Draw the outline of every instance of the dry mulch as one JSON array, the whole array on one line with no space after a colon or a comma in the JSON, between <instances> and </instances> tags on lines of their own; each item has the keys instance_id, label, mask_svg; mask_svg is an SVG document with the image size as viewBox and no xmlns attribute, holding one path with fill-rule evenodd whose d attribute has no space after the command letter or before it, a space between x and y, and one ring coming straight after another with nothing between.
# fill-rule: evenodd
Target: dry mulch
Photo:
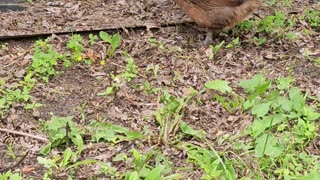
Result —
<instances>
[{"instance_id":1,"label":"dry mulch","mask_svg":"<svg viewBox=\"0 0 320 180\"><path fill-rule=\"evenodd\" d=\"M296 80L295 85L312 95L320 97L320 68L301 55L306 48L319 57L320 33L310 29L311 34L307 36L302 34L297 40L289 40L270 38L265 45L259 46L252 43L251 38L256 34L245 32L237 34L231 31L221 34L215 43L225 40L227 44L239 35L241 44L231 49L222 49L214 59L209 59L208 49L203 43L204 33L192 25L188 24L155 28L150 31L143 29L127 30L119 29L122 39L121 50L125 50L133 57L141 75L129 83L124 84L117 93L116 97L101 97L96 95L111 84L108 74L114 70L115 66L100 66L98 62L90 66L83 63L76 64L70 68L58 67L62 73L50 79L49 83L38 82L32 93L32 101L42 103L42 107L32 112L23 110L23 104L15 104L8 112L5 118L0 119L0 127L30 134L46 137L42 128L44 122L50 120L51 114L58 116L74 116L74 121L82 125L87 125L93 120L104 120L138 131L151 129L155 138L159 128L151 114L158 108L158 98L156 94L149 94L139 88L147 81L155 88L167 88L172 95L180 97L185 95L189 87L199 90L203 89L205 83L211 80L220 79L229 81L234 88L241 79L247 79L260 72L265 72L269 79L280 77L291 76ZM96 0L94 1L57 1L44 3L36 1L28 6L28 11L20 12L1 13L0 22L6 22L0 24L0 36L6 36L50 32L58 32L82 30L143 26L153 27L166 22L189 21L177 7L170 1L128 1ZM192 100L185 109L183 120L196 129L205 129L210 140L214 141L217 136L223 134L235 134L252 122L252 117L247 114L230 114L214 100L212 92L208 91L198 97L202 104L197 103L196 99ZM0 157L5 157L0 160L1 167L14 164L20 156L15 161L7 155L7 145L12 143L16 154L22 156L23 152L30 151L28 155L15 169L20 169L25 177L41 178L45 169L37 163L38 151L46 143L36 139L7 133L0 133ZM7 41L9 50L0 50L0 76L13 86L21 80L24 74L24 68L31 62L32 52L32 46L36 39L16 39ZM113 147L100 143L86 148L81 158L86 159L90 158L104 160L128 143L123 143ZM164 146L158 148L173 161L176 166L192 166L184 162L184 152ZM51 41L58 52L64 52L69 35L51 36ZM95 175L97 167L87 167L80 169L76 175L78 179ZM142 152L148 151L151 146L156 144L157 139L151 139L150 144L146 142L135 142L134 146ZM306 6L306 2L295 1L291 10L299 13ZM100 45L86 47L85 51L94 50L97 56L106 53ZM116 54L115 59L107 59L122 66L126 63L121 54ZM199 179L201 171L191 171L181 173L187 175L192 179ZM164 43L164 49L148 42L148 38L154 38ZM159 65L158 75L154 76L152 70L146 70L154 65ZM81 117L79 107L86 103L86 108L82 111L86 116L85 121ZM296 32L302 32L304 24L297 24ZM272 12L267 7L261 14L266 15ZM65 178L63 173L56 178ZM125 170L123 166L119 165L119 170ZM179 51L171 50L179 46ZM222 150L227 147L216 147ZM52 153L59 153L58 149Z\"/></svg>"}]
</instances>

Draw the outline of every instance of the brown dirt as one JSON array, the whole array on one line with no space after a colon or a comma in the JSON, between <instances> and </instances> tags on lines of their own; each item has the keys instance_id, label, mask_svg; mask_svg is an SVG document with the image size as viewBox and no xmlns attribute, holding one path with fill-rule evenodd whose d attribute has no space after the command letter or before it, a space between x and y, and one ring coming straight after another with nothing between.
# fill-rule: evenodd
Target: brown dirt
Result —
<instances>
[{"instance_id":1,"label":"brown dirt","mask_svg":"<svg viewBox=\"0 0 320 180\"><path fill-rule=\"evenodd\" d=\"M62 73L50 79L49 83L38 82L32 93L32 101L42 103L42 107L34 111L25 111L22 104L15 104L8 112L6 117L0 120L0 127L45 137L42 127L44 122L50 120L51 114L58 116L74 116L74 121L83 126L88 124L93 120L103 120L138 131L150 129L155 138L159 130L152 114L156 109L158 104L158 98L156 94L149 94L139 88L147 80L152 87L167 88L170 93L177 97L182 97L190 86L200 91L206 82L217 79L228 80L233 88L241 79L247 79L260 72L265 72L268 78L273 79L278 77L291 76L296 80L295 85L314 96L320 96L320 68L302 56L302 51L307 48L314 53L314 57L319 56L320 34L310 28L311 35L301 35L297 40L269 39L265 45L259 46L252 43L251 39L255 34L251 32L237 32L230 31L221 34L215 43L225 40L227 44L235 37L240 36L241 45L230 49L222 49L213 60L209 59L207 54L208 50L203 41L204 33L188 23L180 25L158 28L149 31L142 29L124 31L120 29L122 40L121 50L126 51L133 57L139 69L140 77L135 78L132 82L124 84L118 91L116 97L101 97L96 94L104 90L110 83L109 74L116 66L100 66L98 62L90 66L84 63L76 64L70 68L59 68ZM102 28L109 27L117 22L126 26L132 22L157 24L161 22L177 21L184 18L181 11L170 1L149 1L144 5L143 0L137 1L128 1L96 0L94 1L59 1L43 3L35 1L27 12L2 13L0 17L0 31L0 35L23 34L55 30L62 31L79 29ZM196 129L206 130L208 139L214 141L219 134L235 134L252 122L252 117L245 113L230 114L212 98L212 93L208 91L199 96L200 105L195 98L189 103L184 112L183 120ZM39 179L43 176L44 170L37 162L39 150L45 143L31 138L0 132L0 157L4 157L0 162L0 167L7 167L12 165L22 156L25 151L30 150L28 156L14 170L22 170L24 177ZM11 84L18 83L21 78L18 72L32 62L29 56L33 54L31 48L36 39L7 40L9 50L0 50L0 77L4 79ZM109 156L128 144L123 143L113 146L103 143L93 144L91 148L87 139L86 148L81 156L82 159L94 159L107 160ZM160 146L159 150L166 154L176 166L192 166L184 162L184 152L170 147ZM59 52L65 51L65 44L70 35L52 36L51 41ZM96 175L96 167L88 166L77 171L75 180ZM154 138L148 141L135 142L134 147L145 153L151 146L156 144L158 139ZM305 2L295 1L291 10L299 15L306 6ZM191 179L199 179L201 171L195 170L181 173ZM164 50L147 42L149 38L155 38L165 44ZM114 59L106 59L116 63L121 66L125 66L125 59L117 53ZM16 160L7 155L7 147L11 142L14 147L14 151L18 156ZM106 52L99 45L89 46L84 50L93 49L97 56ZM160 65L158 75L154 76L152 70L146 72L146 68L156 64ZM86 103L86 108L82 111L85 115L85 120L81 119L81 112L78 107ZM296 32L302 32L305 24L296 24ZM271 8L265 8L260 14L265 15L272 13ZM65 179L67 175L62 172L56 175L56 179ZM176 46L181 47L181 52L169 50ZM125 165L121 164L116 167L120 170L125 170ZM53 151L60 154L64 148ZM216 147L222 150L227 147ZM193 39L193 43L189 43L189 39ZM17 22L16 26L9 23ZM40 17L37 22L34 17ZM24 170L28 168L35 168L31 170Z\"/></svg>"}]
</instances>

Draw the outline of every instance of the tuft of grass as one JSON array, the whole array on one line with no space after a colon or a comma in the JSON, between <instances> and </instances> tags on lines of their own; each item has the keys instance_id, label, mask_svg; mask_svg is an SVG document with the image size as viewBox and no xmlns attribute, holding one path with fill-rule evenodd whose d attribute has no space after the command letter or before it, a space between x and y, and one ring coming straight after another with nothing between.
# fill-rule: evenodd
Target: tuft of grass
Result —
<instances>
[{"instance_id":1,"label":"tuft of grass","mask_svg":"<svg viewBox=\"0 0 320 180\"><path fill-rule=\"evenodd\" d=\"M197 94L197 91L192 88L189 88L189 92L190 92L186 97L182 98L176 98L168 93L168 91L164 90L162 95L160 99L160 103L163 103L163 106L157 109L154 115L157 122L160 126L160 135L162 143L167 144L165 145L170 144L170 141L171 137L175 137L175 135L180 125L183 111L183 109L187 104L191 98Z\"/></svg>"}]
</instances>

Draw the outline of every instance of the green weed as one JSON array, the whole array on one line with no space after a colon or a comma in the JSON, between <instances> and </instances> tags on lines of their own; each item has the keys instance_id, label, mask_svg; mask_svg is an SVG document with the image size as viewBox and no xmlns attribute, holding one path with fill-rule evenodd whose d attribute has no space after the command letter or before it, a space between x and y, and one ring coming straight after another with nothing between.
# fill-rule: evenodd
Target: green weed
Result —
<instances>
[{"instance_id":1,"label":"green weed","mask_svg":"<svg viewBox=\"0 0 320 180\"><path fill-rule=\"evenodd\" d=\"M27 103L31 98L30 94L29 96L30 90L29 88L25 86L21 89L18 87L14 87L8 88L6 87L7 85L5 81L1 79L0 80L0 116L1 118L5 116L7 109L9 109L14 103L21 102Z\"/></svg>"},{"instance_id":2,"label":"green weed","mask_svg":"<svg viewBox=\"0 0 320 180\"><path fill-rule=\"evenodd\" d=\"M275 12L275 15L271 15L266 17L261 21L259 23L258 27L258 31L261 32L272 33L277 32L281 33L281 31L285 31L282 29L285 28L286 22L286 18L285 14L284 14L280 12Z\"/></svg>"},{"instance_id":3,"label":"green weed","mask_svg":"<svg viewBox=\"0 0 320 180\"><path fill-rule=\"evenodd\" d=\"M162 42L154 38L149 38L148 41L148 43L153 44L151 45L157 46L162 50L163 50L167 49L165 48L165 44Z\"/></svg>"},{"instance_id":4,"label":"green weed","mask_svg":"<svg viewBox=\"0 0 320 180\"><path fill-rule=\"evenodd\" d=\"M102 30L99 34L99 35L101 39L109 44L110 44L111 47L109 48L108 53L109 58L113 58L114 56L115 51L121 44L121 38L119 34L115 34L112 36L111 36L107 33L103 31Z\"/></svg>"},{"instance_id":5,"label":"green weed","mask_svg":"<svg viewBox=\"0 0 320 180\"><path fill-rule=\"evenodd\" d=\"M50 121L45 123L44 127L45 131L47 131L49 135L49 137L50 143L45 146L41 151L41 154L47 155L50 152L52 148L57 147L63 144L67 144L71 143L71 142L77 146L77 149L79 154L82 152L83 148L83 140L82 136L84 135L84 130L83 130L76 125L72 120L73 117L60 117L52 116Z\"/></svg>"},{"instance_id":6,"label":"green weed","mask_svg":"<svg viewBox=\"0 0 320 180\"><path fill-rule=\"evenodd\" d=\"M37 159L38 163L42 165L47 169L44 175L43 174L43 179L51 179L51 178L56 176L56 174L61 173L66 173L68 177L68 179L72 179L72 176L76 173L75 169L80 166L84 166L88 164L106 164L96 160L89 159L78 161L78 154L74 152L69 148L67 148L63 153L62 155L55 155L51 158L47 158L39 157Z\"/></svg>"},{"instance_id":7,"label":"green weed","mask_svg":"<svg viewBox=\"0 0 320 180\"><path fill-rule=\"evenodd\" d=\"M191 127L184 122L181 122L180 125L181 132L189 136L195 137L198 141L203 142L210 148L206 148L183 142L179 143L179 147L183 149L187 152L188 157L187 158L187 162L192 163L200 167L204 171L204 175L200 179L236 179L237 175L234 168L230 161L226 158L221 158L217 151L212 147L210 143L206 137L205 131L201 130L196 130Z\"/></svg>"},{"instance_id":8,"label":"green weed","mask_svg":"<svg viewBox=\"0 0 320 180\"><path fill-rule=\"evenodd\" d=\"M0 45L0 49L3 50L9 50L8 45L10 44L6 43L4 43Z\"/></svg>"},{"instance_id":9,"label":"green weed","mask_svg":"<svg viewBox=\"0 0 320 180\"><path fill-rule=\"evenodd\" d=\"M67 44L67 48L71 50L72 52L71 59L75 61L82 61L82 56L81 54L83 50L83 46L82 43L83 39L81 35L77 34L73 35L68 41Z\"/></svg>"},{"instance_id":10,"label":"green weed","mask_svg":"<svg viewBox=\"0 0 320 180\"><path fill-rule=\"evenodd\" d=\"M144 154L141 153L135 149L131 149L131 150L133 157L131 161L132 166L133 165L134 169L131 171L126 172L125 176L125 180L136 180L140 179L151 180L159 179L172 180L180 179L182 175L178 174L176 174L166 175L172 172L171 163L161 154L153 150L148 152ZM151 162L154 157L155 161L155 165L152 165Z\"/></svg>"},{"instance_id":11,"label":"green weed","mask_svg":"<svg viewBox=\"0 0 320 180\"><path fill-rule=\"evenodd\" d=\"M234 169L230 163L227 159L222 160L216 152L211 150L188 143L184 145L184 147L187 152L188 158L187 156L187 161L195 164L204 170L205 174L200 178L205 180L218 179L224 179L233 180L237 179L237 175Z\"/></svg>"},{"instance_id":12,"label":"green weed","mask_svg":"<svg viewBox=\"0 0 320 180\"><path fill-rule=\"evenodd\" d=\"M108 96L114 93L118 89L122 87L125 83L131 82L132 79L136 77L138 72L138 68L136 64L134 62L133 58L129 56L130 57L126 57L127 63L124 69L117 75L111 74L111 77L113 81L111 85L112 86L107 87L105 91L104 92L100 92L96 95L101 96Z\"/></svg>"},{"instance_id":13,"label":"green weed","mask_svg":"<svg viewBox=\"0 0 320 180\"><path fill-rule=\"evenodd\" d=\"M36 42L34 46L34 54L32 60L32 64L27 68L28 72L35 75L40 78L46 82L48 82L49 78L50 77L59 73L55 69L56 64L57 66L59 59L60 61L63 57L59 53L55 51L52 45L48 43L48 40L42 41L44 40L40 40Z\"/></svg>"},{"instance_id":14,"label":"green weed","mask_svg":"<svg viewBox=\"0 0 320 180\"><path fill-rule=\"evenodd\" d=\"M136 139L140 139L142 136L142 134L138 132L131 131L126 128L116 125L114 125L110 123L107 124L99 122L93 121L90 125L90 132L92 136L92 141L95 142L99 142L102 140L116 144L125 141L132 141Z\"/></svg>"},{"instance_id":15,"label":"green weed","mask_svg":"<svg viewBox=\"0 0 320 180\"><path fill-rule=\"evenodd\" d=\"M304 12L304 16L302 18L307 21L307 24L308 22L310 26L316 30L320 30L320 11L318 10L310 9L306 9Z\"/></svg>"},{"instance_id":16,"label":"green weed","mask_svg":"<svg viewBox=\"0 0 320 180\"><path fill-rule=\"evenodd\" d=\"M239 38L238 36L237 38L233 39L232 42L226 45L226 48L229 49L234 47L240 45Z\"/></svg>"},{"instance_id":17,"label":"green weed","mask_svg":"<svg viewBox=\"0 0 320 180\"><path fill-rule=\"evenodd\" d=\"M267 42L267 38L265 37L258 37L260 38L256 37L253 37L253 42L258 45L262 45L266 43Z\"/></svg>"},{"instance_id":18,"label":"green weed","mask_svg":"<svg viewBox=\"0 0 320 180\"><path fill-rule=\"evenodd\" d=\"M215 90L224 94L228 93L228 96L222 96L218 94L215 94L214 96L217 101L229 112L231 113L235 113L237 111L242 111L243 109L242 105L244 101L244 98L238 95L232 91L231 87L228 86L229 82L220 80L215 80L206 83L205 86L208 89Z\"/></svg>"},{"instance_id":19,"label":"green weed","mask_svg":"<svg viewBox=\"0 0 320 180\"><path fill-rule=\"evenodd\" d=\"M292 32L288 32L286 35L286 38L289 40L297 39L297 37L298 37L296 33Z\"/></svg>"},{"instance_id":20,"label":"green weed","mask_svg":"<svg viewBox=\"0 0 320 180\"><path fill-rule=\"evenodd\" d=\"M89 34L89 39L90 45L94 45L98 39L98 36L97 35Z\"/></svg>"},{"instance_id":21,"label":"green weed","mask_svg":"<svg viewBox=\"0 0 320 180\"><path fill-rule=\"evenodd\" d=\"M11 159L14 159L12 160L16 159L16 157L14 149L15 149L13 143L11 142L9 142L7 146L7 155L9 155Z\"/></svg>"},{"instance_id":22,"label":"green weed","mask_svg":"<svg viewBox=\"0 0 320 180\"><path fill-rule=\"evenodd\" d=\"M277 11L276 11L274 15L265 16L263 20L259 21L258 26L258 32L268 34L266 35L272 38L276 37L277 38L285 38L289 40L293 40L298 38L297 34L293 30L294 26L296 26L296 21L297 21L294 16L287 17L284 13ZM260 45L264 44L267 40L267 37L261 36L264 34L260 34L259 37L254 37L253 41L257 44Z\"/></svg>"},{"instance_id":23,"label":"green weed","mask_svg":"<svg viewBox=\"0 0 320 180\"><path fill-rule=\"evenodd\" d=\"M270 6L276 6L277 8L281 7L284 8L282 7L287 7L291 8L292 3L291 0L266 0L265 2Z\"/></svg>"},{"instance_id":24,"label":"green weed","mask_svg":"<svg viewBox=\"0 0 320 180\"><path fill-rule=\"evenodd\" d=\"M167 91L163 91L163 94L161 98L160 97L160 102L164 104L163 106L158 109L157 110L154 115L161 128L160 132L160 136L163 143L165 144L169 144L169 141L172 136L173 138L175 134L180 125L183 111L183 109L187 104L192 97L198 93L192 88L189 89L190 94L183 98L176 98L168 93Z\"/></svg>"},{"instance_id":25,"label":"green weed","mask_svg":"<svg viewBox=\"0 0 320 180\"><path fill-rule=\"evenodd\" d=\"M0 179L3 180L23 180L23 177L18 173L13 173L10 171L5 172L7 173L0 174Z\"/></svg>"},{"instance_id":26,"label":"green weed","mask_svg":"<svg viewBox=\"0 0 320 180\"><path fill-rule=\"evenodd\" d=\"M158 74L160 67L158 64L153 64L153 63L147 67L146 70L147 71L152 71L155 78L156 77L158 76Z\"/></svg>"},{"instance_id":27,"label":"green weed","mask_svg":"<svg viewBox=\"0 0 320 180\"><path fill-rule=\"evenodd\" d=\"M252 172L251 176L259 179L261 172L265 173L269 179L278 176L279 178L290 179L311 177L319 174L320 167L317 165L320 159L320 157L308 153L307 148L312 141L319 137L318 130L318 122L320 119L320 114L314 107L307 105L307 95L304 95L298 88L292 87L293 79L289 77L287 78L279 78L274 81L268 80L260 73L249 80L243 80L239 82L239 86L243 88L247 95L246 99L238 102L237 105L243 108L243 110L250 110L252 115L256 118L246 131L245 134L249 135L252 139L252 143L242 143L236 142L234 148L238 147L247 153L252 154L258 162L259 166L256 172ZM228 81L216 80L205 83L205 87L224 94L215 98L227 109L231 106L226 106L220 98L234 93L229 85ZM248 150L253 148L253 152Z\"/></svg>"},{"instance_id":28,"label":"green weed","mask_svg":"<svg viewBox=\"0 0 320 180\"><path fill-rule=\"evenodd\" d=\"M248 21L243 21L238 24L236 29L235 27L233 30L233 32L234 30L237 35L240 32L244 32L242 31L246 30L250 32L253 31L255 23L257 22L253 20L246 20Z\"/></svg>"},{"instance_id":29,"label":"green weed","mask_svg":"<svg viewBox=\"0 0 320 180\"><path fill-rule=\"evenodd\" d=\"M126 58L127 62L125 68L121 73L120 76L128 82L129 82L134 78L137 76L138 71L138 67L134 62L133 58L132 57L128 57Z\"/></svg>"},{"instance_id":30,"label":"green weed","mask_svg":"<svg viewBox=\"0 0 320 180\"><path fill-rule=\"evenodd\" d=\"M209 58L212 59L215 57L215 56L219 51L222 47L224 45L225 41L223 41L217 45L213 46L214 45L209 45L210 49L211 47L212 52Z\"/></svg>"}]
</instances>

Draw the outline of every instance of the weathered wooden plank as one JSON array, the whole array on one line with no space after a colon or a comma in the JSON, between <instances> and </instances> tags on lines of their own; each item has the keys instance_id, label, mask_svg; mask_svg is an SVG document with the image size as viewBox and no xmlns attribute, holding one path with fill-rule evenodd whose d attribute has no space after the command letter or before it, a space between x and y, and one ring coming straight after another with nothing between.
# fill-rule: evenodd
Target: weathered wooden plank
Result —
<instances>
[{"instance_id":1,"label":"weathered wooden plank","mask_svg":"<svg viewBox=\"0 0 320 180\"><path fill-rule=\"evenodd\" d=\"M190 21L184 16L184 13L169 0L149 0L147 4L142 0L132 0L106 1L102 0L80 1L68 1L61 0L57 1L44 3L37 2L33 3L24 3L20 4L9 3L12 5L27 7L21 11L7 12L0 12L0 39L6 39L11 38L36 36L56 34L105 30L115 30L124 28L137 28L160 27L182 23ZM8 6L8 3L1 3L4 5Z\"/></svg>"}]
</instances>

